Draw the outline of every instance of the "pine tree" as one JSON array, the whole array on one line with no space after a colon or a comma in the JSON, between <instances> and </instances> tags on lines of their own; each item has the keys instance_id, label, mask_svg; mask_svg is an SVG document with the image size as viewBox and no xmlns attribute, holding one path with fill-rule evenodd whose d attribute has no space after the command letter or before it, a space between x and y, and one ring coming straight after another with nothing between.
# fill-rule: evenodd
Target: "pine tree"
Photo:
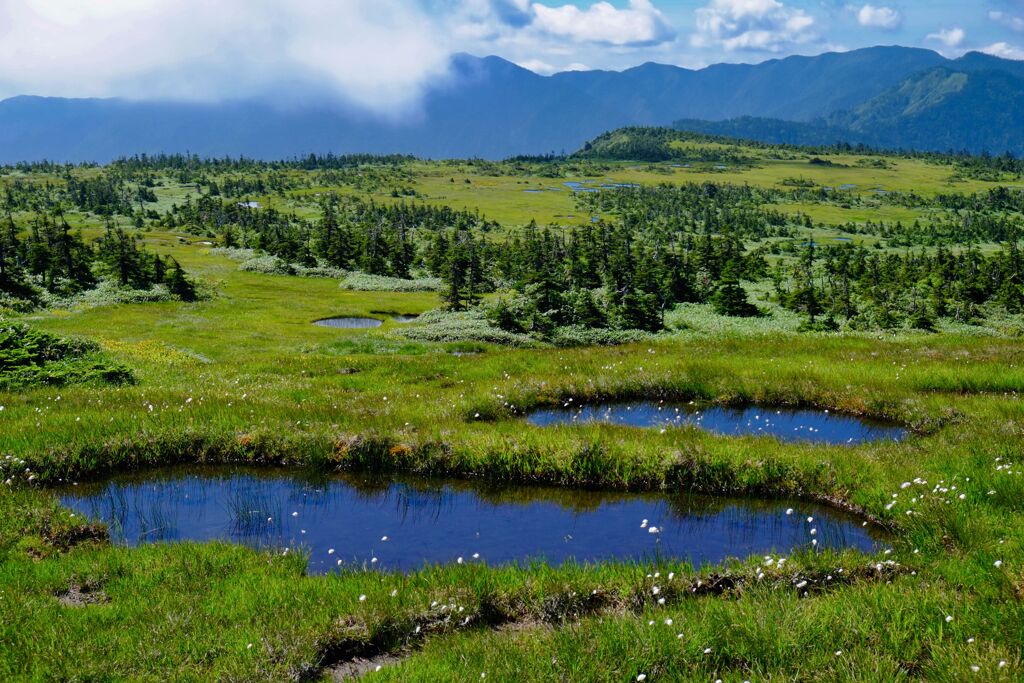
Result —
<instances>
[{"instance_id":1,"label":"pine tree","mask_svg":"<svg viewBox=\"0 0 1024 683\"><path fill-rule=\"evenodd\" d=\"M718 287L711 298L711 302L716 312L722 315L741 317L753 317L761 315L761 311L754 305L748 301L746 292L742 286L738 274L740 269L737 262L733 260L728 263L722 273Z\"/></svg>"},{"instance_id":2,"label":"pine tree","mask_svg":"<svg viewBox=\"0 0 1024 683\"><path fill-rule=\"evenodd\" d=\"M170 292L176 297L182 301L191 302L196 300L196 292L194 284L187 278L179 263L174 261L173 266L167 275L166 283Z\"/></svg>"}]
</instances>

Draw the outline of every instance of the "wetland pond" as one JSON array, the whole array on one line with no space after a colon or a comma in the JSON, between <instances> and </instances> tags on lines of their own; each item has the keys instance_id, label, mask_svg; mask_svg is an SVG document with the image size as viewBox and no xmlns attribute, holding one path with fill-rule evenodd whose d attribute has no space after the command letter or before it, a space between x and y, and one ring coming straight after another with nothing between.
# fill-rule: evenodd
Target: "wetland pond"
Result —
<instances>
[{"instance_id":1,"label":"wetland pond","mask_svg":"<svg viewBox=\"0 0 1024 683\"><path fill-rule=\"evenodd\" d=\"M786 554L817 539L819 548L854 548L870 553L886 545L881 531L845 513L806 502L767 501L679 494L632 494L535 487L514 487L409 477L383 478L378 475L312 475L300 471L218 467L214 468L177 468L121 475L99 482L59 488L61 502L76 512L108 524L113 541L130 545L154 542L223 540L257 547L308 551L310 573L326 573L344 566L407 572L431 564L480 562L502 564L541 560L553 563L613 560L689 560L696 565L774 552Z\"/></svg>"},{"instance_id":2,"label":"wetland pond","mask_svg":"<svg viewBox=\"0 0 1024 683\"><path fill-rule=\"evenodd\" d=\"M360 317L334 317L313 321L316 326L344 329L363 329L376 328L382 326L382 321L376 318Z\"/></svg>"},{"instance_id":3,"label":"wetland pond","mask_svg":"<svg viewBox=\"0 0 1024 683\"><path fill-rule=\"evenodd\" d=\"M674 427L691 426L724 436L750 435L771 436L783 442L807 442L838 445L850 445L876 441L897 441L906 438L909 430L894 423L814 409L800 409L752 405L738 407L710 406L649 401L634 401L540 409L529 414L528 421L536 426L594 423L604 423L623 426L666 429Z\"/></svg>"},{"instance_id":4,"label":"wetland pond","mask_svg":"<svg viewBox=\"0 0 1024 683\"><path fill-rule=\"evenodd\" d=\"M383 323L382 319L370 317L334 317L321 319L313 321L316 326L344 329L368 329L380 327ZM416 321L420 314L370 311L371 313L385 315L397 323L406 324Z\"/></svg>"}]
</instances>

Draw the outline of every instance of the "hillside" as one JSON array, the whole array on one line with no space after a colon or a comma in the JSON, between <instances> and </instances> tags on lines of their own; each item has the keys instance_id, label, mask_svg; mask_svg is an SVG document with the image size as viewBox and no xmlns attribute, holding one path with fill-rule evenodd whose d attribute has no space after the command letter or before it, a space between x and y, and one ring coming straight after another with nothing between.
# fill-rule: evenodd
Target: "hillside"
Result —
<instances>
[{"instance_id":1,"label":"hillside","mask_svg":"<svg viewBox=\"0 0 1024 683\"><path fill-rule=\"evenodd\" d=\"M1024 108L1024 79L1001 71L957 71L940 67L920 74L851 110L808 122L786 121L778 119L747 117L718 122L691 120L678 120L673 127L683 130L777 143L811 145L843 142L868 144L873 147L930 151L965 150L974 153L1024 153Z\"/></svg>"}]
</instances>

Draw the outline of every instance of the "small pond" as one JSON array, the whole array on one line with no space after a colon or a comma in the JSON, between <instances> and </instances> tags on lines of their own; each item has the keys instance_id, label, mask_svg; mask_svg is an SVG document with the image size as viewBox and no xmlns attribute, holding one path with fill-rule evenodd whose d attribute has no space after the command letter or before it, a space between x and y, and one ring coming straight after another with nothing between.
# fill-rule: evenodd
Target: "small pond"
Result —
<instances>
[{"instance_id":1,"label":"small pond","mask_svg":"<svg viewBox=\"0 0 1024 683\"><path fill-rule=\"evenodd\" d=\"M308 551L310 572L325 573L344 565L406 572L432 563L481 562L500 564L537 560L559 563L569 561L676 559L700 564L775 552L786 554L817 539L819 548L854 548L870 553L885 545L881 532L844 513L806 503L771 502L688 495L631 494L528 487L496 487L452 481L348 475L312 477L304 473L233 468L180 468L114 477L104 482L65 487L59 491L62 502L77 512L108 523L113 540L130 545L153 542L225 540L255 546Z\"/></svg>"},{"instance_id":2,"label":"small pond","mask_svg":"<svg viewBox=\"0 0 1024 683\"><path fill-rule=\"evenodd\" d=\"M536 410L528 416L529 423L540 426L596 422L635 427L662 428L693 426L721 435L768 435L787 442L810 442L830 444L856 444L873 441L900 440L909 434L904 427L888 422L814 409L797 409L751 405L740 407L706 406L640 401Z\"/></svg>"},{"instance_id":3,"label":"small pond","mask_svg":"<svg viewBox=\"0 0 1024 683\"><path fill-rule=\"evenodd\" d=\"M576 192L598 192L598 188L585 187L585 183L590 184L594 181L585 181L581 182L575 181L565 181L563 184Z\"/></svg>"},{"instance_id":4,"label":"small pond","mask_svg":"<svg viewBox=\"0 0 1024 683\"><path fill-rule=\"evenodd\" d=\"M316 326L345 329L364 329L380 327L382 323L381 319L364 317L335 317L313 321Z\"/></svg>"}]
</instances>

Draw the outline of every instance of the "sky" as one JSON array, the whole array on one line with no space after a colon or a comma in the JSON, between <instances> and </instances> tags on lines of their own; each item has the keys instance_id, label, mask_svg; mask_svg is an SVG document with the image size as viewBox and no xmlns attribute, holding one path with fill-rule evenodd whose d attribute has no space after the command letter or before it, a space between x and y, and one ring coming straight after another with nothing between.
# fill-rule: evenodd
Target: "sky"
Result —
<instances>
[{"instance_id":1,"label":"sky","mask_svg":"<svg viewBox=\"0 0 1024 683\"><path fill-rule=\"evenodd\" d=\"M445 79L452 54L498 55L543 75L573 69L623 69L650 61L695 68L721 62L755 63L794 54L809 55L883 44L926 47L953 58L974 49L1013 59L1024 59L1024 0L550 0L0 0L0 99L20 94L75 97L115 97L204 101L272 95L287 101L287 93L330 93L345 102L383 114L397 115L413 106L426 87Z\"/></svg>"}]
</instances>

